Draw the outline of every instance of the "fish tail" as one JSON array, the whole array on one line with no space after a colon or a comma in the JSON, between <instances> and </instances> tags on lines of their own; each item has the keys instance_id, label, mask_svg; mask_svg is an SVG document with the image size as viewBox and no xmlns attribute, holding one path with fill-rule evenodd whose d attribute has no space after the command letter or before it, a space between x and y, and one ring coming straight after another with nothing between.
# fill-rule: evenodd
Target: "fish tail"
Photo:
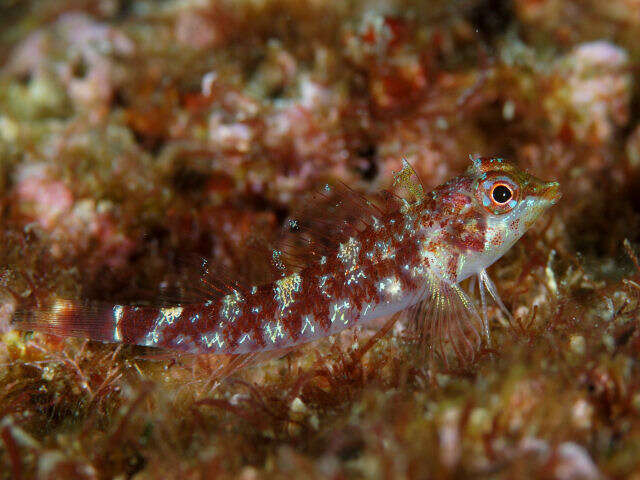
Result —
<instances>
[{"instance_id":1,"label":"fish tail","mask_svg":"<svg viewBox=\"0 0 640 480\"><path fill-rule=\"evenodd\" d=\"M146 332L151 323L150 318L154 318L156 309L145 307L134 307L104 302L91 301L87 302L57 298L33 308L20 308L16 310L12 320L12 327L18 330L27 331L36 331L62 337L81 337L96 341L135 344L139 344L142 336L142 332Z\"/></svg>"}]
</instances>

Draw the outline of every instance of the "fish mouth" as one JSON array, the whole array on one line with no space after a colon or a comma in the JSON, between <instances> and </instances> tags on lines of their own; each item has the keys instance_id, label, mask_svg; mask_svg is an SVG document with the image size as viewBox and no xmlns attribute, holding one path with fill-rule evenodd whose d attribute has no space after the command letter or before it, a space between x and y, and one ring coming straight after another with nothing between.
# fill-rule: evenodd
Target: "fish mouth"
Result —
<instances>
[{"instance_id":1,"label":"fish mouth","mask_svg":"<svg viewBox=\"0 0 640 480\"><path fill-rule=\"evenodd\" d=\"M541 193L542 198L550 202L551 206L555 204L559 201L562 196L560 189L560 184L557 182L549 182L545 184L545 185Z\"/></svg>"}]
</instances>

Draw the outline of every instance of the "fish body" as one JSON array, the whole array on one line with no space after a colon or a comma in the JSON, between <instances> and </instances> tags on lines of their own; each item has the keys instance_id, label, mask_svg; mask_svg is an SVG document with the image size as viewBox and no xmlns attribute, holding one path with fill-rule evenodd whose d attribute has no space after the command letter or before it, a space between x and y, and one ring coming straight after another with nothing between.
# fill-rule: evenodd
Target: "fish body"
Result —
<instances>
[{"instance_id":1,"label":"fish body","mask_svg":"<svg viewBox=\"0 0 640 480\"><path fill-rule=\"evenodd\" d=\"M548 206L560 197L558 183L541 181L503 160L478 158L465 173L426 193L414 184L414 199L397 201L396 207L383 210L364 206L360 213L361 228L337 236L334 245L299 270L286 273L269 283L242 288L231 286L224 293L199 302L162 307L111 304L58 299L47 308L25 314L17 324L20 328L40 330L55 334L81 336L100 341L142 345L192 353L239 354L283 350L319 339L373 319L411 308L422 331L440 349L449 348L458 354L468 354L476 349L482 335L488 336L487 315L480 315L471 300L459 287L460 282L476 274L498 302L497 293L484 270L502 256L525 232Z\"/></svg>"}]
</instances>

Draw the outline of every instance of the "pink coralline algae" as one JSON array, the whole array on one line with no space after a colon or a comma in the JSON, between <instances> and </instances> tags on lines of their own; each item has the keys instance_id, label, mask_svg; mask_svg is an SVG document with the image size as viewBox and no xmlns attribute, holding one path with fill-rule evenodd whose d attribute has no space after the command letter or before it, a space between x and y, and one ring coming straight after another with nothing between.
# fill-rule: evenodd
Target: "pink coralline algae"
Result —
<instances>
[{"instance_id":1,"label":"pink coralline algae","mask_svg":"<svg viewBox=\"0 0 640 480\"><path fill-rule=\"evenodd\" d=\"M596 145L610 141L617 130L628 122L632 82L628 55L624 50L607 42L601 41L579 45L559 61L556 68L560 83L556 91L545 99L545 108L554 127L559 130L565 125L569 125L577 139Z\"/></svg>"},{"instance_id":2,"label":"pink coralline algae","mask_svg":"<svg viewBox=\"0 0 640 480\"><path fill-rule=\"evenodd\" d=\"M20 75L29 75L34 76L46 74L54 75L65 85L67 95L80 107L93 111L92 120L96 121L105 113L113 99L114 93L123 79L123 71L116 58L130 58L134 53L134 44L124 33L108 25L97 22L87 15L76 13L64 14L55 22L53 31L37 31L31 34L9 59L6 67L8 71ZM52 57L60 55L64 56L64 61L53 61Z\"/></svg>"}]
</instances>

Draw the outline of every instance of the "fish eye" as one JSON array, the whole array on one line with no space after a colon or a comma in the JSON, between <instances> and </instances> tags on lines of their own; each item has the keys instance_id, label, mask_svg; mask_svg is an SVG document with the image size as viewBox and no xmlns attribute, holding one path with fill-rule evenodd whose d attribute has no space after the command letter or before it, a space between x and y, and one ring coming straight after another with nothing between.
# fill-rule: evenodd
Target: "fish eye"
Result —
<instances>
[{"instance_id":1,"label":"fish eye","mask_svg":"<svg viewBox=\"0 0 640 480\"><path fill-rule=\"evenodd\" d=\"M495 215L499 215L507 213L515 208L518 203L520 196L520 188L517 182L508 176L499 173L490 174L483 178L479 179L476 189L476 197L480 205L489 213Z\"/></svg>"},{"instance_id":2,"label":"fish eye","mask_svg":"<svg viewBox=\"0 0 640 480\"><path fill-rule=\"evenodd\" d=\"M508 202L513 197L513 193L511 188L507 185L503 183L498 183L493 186L491 193L492 198L497 204L502 205Z\"/></svg>"}]
</instances>

